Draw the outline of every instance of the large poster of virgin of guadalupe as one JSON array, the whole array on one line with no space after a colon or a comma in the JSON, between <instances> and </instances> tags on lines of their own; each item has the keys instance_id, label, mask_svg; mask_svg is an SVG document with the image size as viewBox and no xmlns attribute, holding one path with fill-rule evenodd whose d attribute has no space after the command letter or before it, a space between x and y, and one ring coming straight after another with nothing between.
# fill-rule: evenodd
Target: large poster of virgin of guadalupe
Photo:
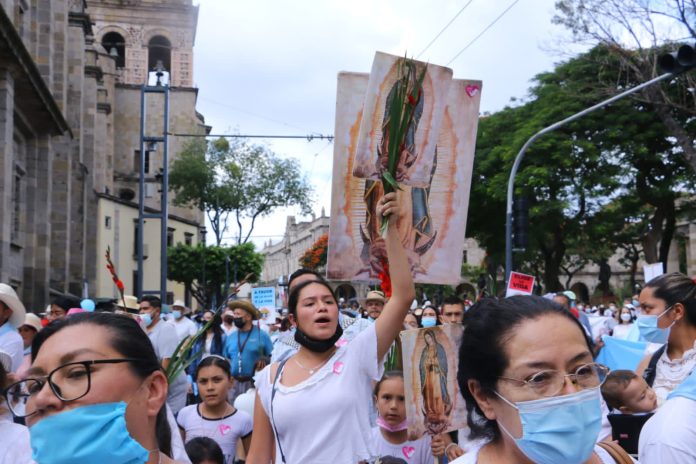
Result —
<instances>
[{"instance_id":1,"label":"large poster of virgin of guadalupe","mask_svg":"<svg viewBox=\"0 0 696 464\"><path fill-rule=\"evenodd\" d=\"M406 409L409 439L414 440L426 434L433 435L454 430L466 428L466 408L457 383L458 350L463 334L463 326L450 324L431 328L403 331L400 335L402 346Z\"/></svg>"}]
</instances>

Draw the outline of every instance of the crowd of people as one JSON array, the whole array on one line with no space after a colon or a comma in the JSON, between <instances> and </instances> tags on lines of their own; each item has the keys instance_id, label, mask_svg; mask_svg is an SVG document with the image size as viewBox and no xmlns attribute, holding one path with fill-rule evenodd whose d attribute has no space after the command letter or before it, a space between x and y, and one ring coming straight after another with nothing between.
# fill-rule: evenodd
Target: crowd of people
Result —
<instances>
[{"instance_id":1,"label":"crowd of people","mask_svg":"<svg viewBox=\"0 0 696 464\"><path fill-rule=\"evenodd\" d=\"M572 292L504 298L483 298L473 304L451 296L436 304L418 305L406 255L395 227L387 227L385 245L391 272L391 296L376 290L350 305L336 298L331 286L319 273L301 268L290 277L286 315L261 323L261 314L249 299L231 299L222 310L205 310L194 314L178 299L167 312L157 296L125 297L116 308L95 310L94 303L59 296L43 312L43 319L25 309L12 287L0 283L0 464L115 463L266 464L270 463L474 463L599 464L639 462L646 464L696 462L696 282L680 273L665 274L647 283L638 296L600 308L578 302ZM410 437L404 372L384 369L384 361L402 331L435 328L449 323L463 326L457 371L451 374L466 407L467 426L459 431ZM653 344L636 369L612 370L597 362L607 336ZM635 450L626 450L613 440L612 428L635 418L642 426ZM397 203L392 193L381 200L377 210L395 222Z\"/></svg>"}]
</instances>

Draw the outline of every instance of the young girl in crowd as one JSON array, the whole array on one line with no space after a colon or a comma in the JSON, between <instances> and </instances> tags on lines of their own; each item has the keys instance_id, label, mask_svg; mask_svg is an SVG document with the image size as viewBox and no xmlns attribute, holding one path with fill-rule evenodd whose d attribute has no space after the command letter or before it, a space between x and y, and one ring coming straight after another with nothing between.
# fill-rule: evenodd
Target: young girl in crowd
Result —
<instances>
[{"instance_id":1,"label":"young girl in crowd","mask_svg":"<svg viewBox=\"0 0 696 464\"><path fill-rule=\"evenodd\" d=\"M295 339L300 346L299 350L280 365L276 363L266 367L257 377L257 397L254 412L254 432L247 464L269 464L275 447L275 462L291 464L310 463L355 463L373 457L369 400L372 392L372 382L381 379L384 357L402 328L405 315L415 297L415 291L408 261L396 227L399 211L396 194L386 194L380 201L374 218L389 217L389 224L384 242L373 243L374 247L384 246L388 256L392 287L392 295L385 305L380 317L356 336L350 343L336 346L342 334L337 303L331 287L322 281L308 281L300 283L291 291L288 305L296 323Z\"/></svg>"},{"instance_id":2,"label":"young girl in crowd","mask_svg":"<svg viewBox=\"0 0 696 464\"><path fill-rule=\"evenodd\" d=\"M421 318L421 327L425 328L429 328L438 325L440 325L439 316L438 310L432 306L427 306L423 311Z\"/></svg>"},{"instance_id":3,"label":"young girl in crowd","mask_svg":"<svg viewBox=\"0 0 696 464\"><path fill-rule=\"evenodd\" d=\"M220 356L212 355L203 359L198 366L196 373L196 381L202 403L185 407L179 412L177 420L185 442L189 441L197 437L208 437L216 441L222 450L225 458L225 464L233 464L236 453L237 440L241 439L246 454L251 440L252 418L246 412L235 409L227 400L229 391L233 385L229 361Z\"/></svg>"},{"instance_id":4,"label":"young girl in crowd","mask_svg":"<svg viewBox=\"0 0 696 464\"><path fill-rule=\"evenodd\" d=\"M430 449L430 437L427 435L415 441L408 441L407 436L407 428L403 372L399 371L391 371L384 374L381 380L374 387L374 400L378 410L377 427L372 429L375 454L382 460L386 457L391 457L399 459L409 464L432 464L434 459Z\"/></svg>"}]
</instances>

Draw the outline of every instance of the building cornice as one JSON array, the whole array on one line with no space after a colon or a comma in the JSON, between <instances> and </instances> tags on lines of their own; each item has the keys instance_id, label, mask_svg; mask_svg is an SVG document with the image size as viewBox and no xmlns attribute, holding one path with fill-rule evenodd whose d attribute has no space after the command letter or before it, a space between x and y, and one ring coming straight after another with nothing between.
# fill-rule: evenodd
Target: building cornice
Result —
<instances>
[{"instance_id":1,"label":"building cornice","mask_svg":"<svg viewBox=\"0 0 696 464\"><path fill-rule=\"evenodd\" d=\"M17 75L15 79L15 94L16 100L22 105L33 106L41 112L47 113L48 118L36 118L33 123L54 135L60 135L68 132L72 137L72 131L64 116L42 76L38 68L14 26L4 7L0 7L0 62L14 71Z\"/></svg>"},{"instance_id":2,"label":"building cornice","mask_svg":"<svg viewBox=\"0 0 696 464\"><path fill-rule=\"evenodd\" d=\"M138 203L122 199L116 196L110 194L102 193L97 193L97 197L103 199L117 203L131 208L138 209L139 207ZM201 224L199 222L190 220L173 214L169 214L168 217L169 219L184 223L196 227L200 227ZM144 208L146 213L151 214L155 214L160 213L160 210L147 206Z\"/></svg>"}]
</instances>

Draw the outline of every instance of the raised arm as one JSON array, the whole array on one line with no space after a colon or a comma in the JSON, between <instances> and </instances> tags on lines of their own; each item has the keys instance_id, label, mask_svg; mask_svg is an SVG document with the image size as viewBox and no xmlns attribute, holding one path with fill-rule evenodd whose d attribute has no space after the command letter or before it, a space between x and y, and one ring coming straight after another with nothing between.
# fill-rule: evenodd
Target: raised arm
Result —
<instances>
[{"instance_id":1,"label":"raised arm","mask_svg":"<svg viewBox=\"0 0 696 464\"><path fill-rule=\"evenodd\" d=\"M396 225L399 212L399 205L396 192L385 195L379 202L377 209L378 216L389 215L389 224L385 240L392 290L392 294L375 324L378 346L378 360L385 355L403 327L403 321L415 297L415 290L409 263L398 233Z\"/></svg>"}]
</instances>

